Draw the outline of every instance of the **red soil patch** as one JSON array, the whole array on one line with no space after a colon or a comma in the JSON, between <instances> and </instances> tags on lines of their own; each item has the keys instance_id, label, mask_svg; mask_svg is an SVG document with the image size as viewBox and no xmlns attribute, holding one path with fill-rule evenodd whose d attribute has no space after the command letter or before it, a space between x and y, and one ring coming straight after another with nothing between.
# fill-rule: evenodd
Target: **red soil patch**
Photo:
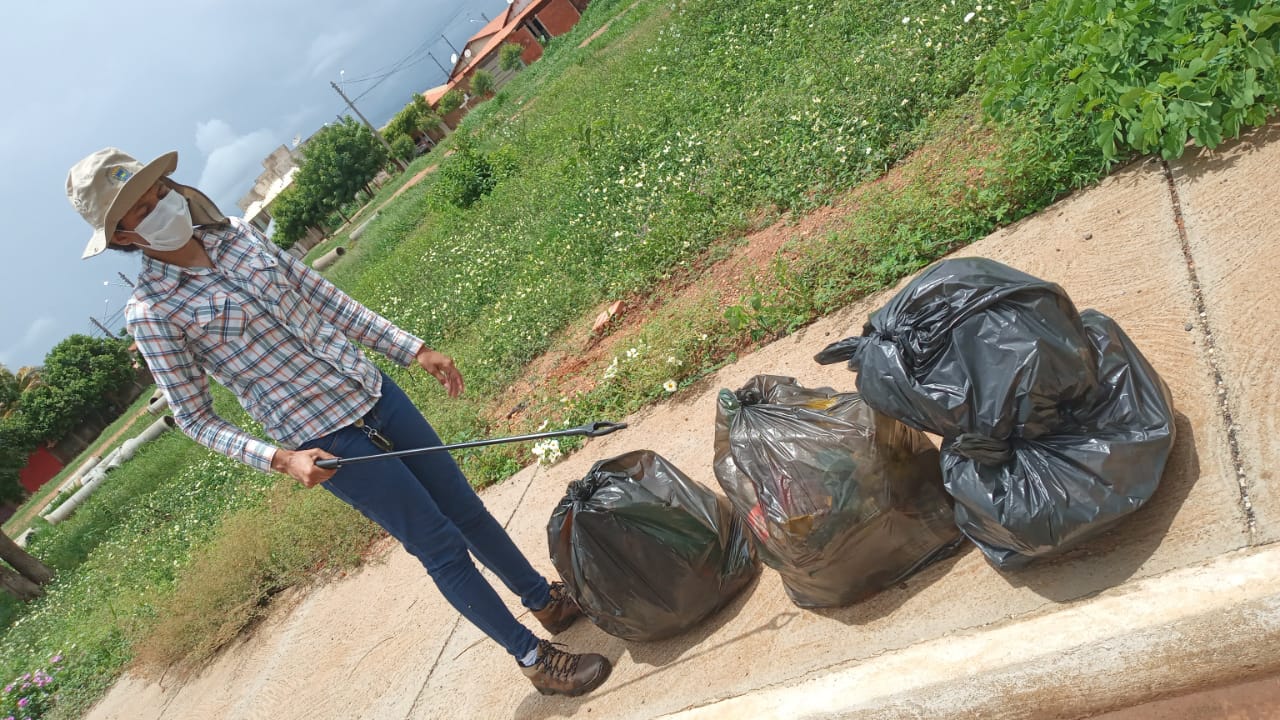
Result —
<instances>
[{"instance_id":1,"label":"red soil patch","mask_svg":"<svg viewBox=\"0 0 1280 720\"><path fill-rule=\"evenodd\" d=\"M537 395L559 398L593 390L610 361L634 343L644 327L656 317L713 302L720 309L739 303L755 284L767 286L772 280L771 267L776 257L788 262L807 243L820 242L828 235L847 227L868 193L896 192L911 183L939 184L959 164L965 164L970 186L983 184L982 170L969 163L975 158L989 157L996 149L987 132L973 128L959 137L934 140L876 179L852 189L830 204L798 218L785 216L770 223L762 213L756 223L765 226L741 238L725 238L645 295L623 298L623 309L598 335L590 332L594 319L612 303L612 299L586 311L578 322L560 333L548 352L531 362L520 379L507 389L485 414L493 427L515 431L526 417L542 418L544 407ZM728 248L732 248L726 258L715 260Z\"/></svg>"}]
</instances>

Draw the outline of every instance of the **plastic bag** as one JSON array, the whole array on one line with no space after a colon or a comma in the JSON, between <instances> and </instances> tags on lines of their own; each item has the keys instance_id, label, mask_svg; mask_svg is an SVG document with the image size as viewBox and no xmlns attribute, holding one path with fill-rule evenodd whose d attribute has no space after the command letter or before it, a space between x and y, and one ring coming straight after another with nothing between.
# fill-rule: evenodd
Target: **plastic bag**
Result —
<instances>
[{"instance_id":1,"label":"plastic bag","mask_svg":"<svg viewBox=\"0 0 1280 720\"><path fill-rule=\"evenodd\" d=\"M1062 288L991 260L966 258L942 261L927 269L870 318L861 335L829 345L814 359L825 364L847 359L862 397L873 407L911 426L943 436L943 481L956 502L956 519L962 529L998 567L1011 568L1064 549L1102 530L1143 505L1155 492L1175 437L1172 400L1164 382L1113 320L1093 310L1080 314Z\"/></svg>"},{"instance_id":2,"label":"plastic bag","mask_svg":"<svg viewBox=\"0 0 1280 720\"><path fill-rule=\"evenodd\" d=\"M961 541L942 485L937 451L923 434L875 412L852 393L837 393L829 388L805 389L792 378L765 375L755 377L737 392L720 391L716 425L714 470L718 481L738 511L746 517L763 561L778 572L793 603L806 608L844 606L895 584L929 563L953 552Z\"/></svg>"},{"instance_id":3,"label":"plastic bag","mask_svg":"<svg viewBox=\"0 0 1280 720\"><path fill-rule=\"evenodd\" d=\"M583 479L573 482L550 518L548 532L551 560L585 615L605 632L628 640L659 640L687 630L729 602L759 571L758 560L741 522L725 499L697 484L661 456L649 450L640 450L597 462Z\"/></svg>"}]
</instances>

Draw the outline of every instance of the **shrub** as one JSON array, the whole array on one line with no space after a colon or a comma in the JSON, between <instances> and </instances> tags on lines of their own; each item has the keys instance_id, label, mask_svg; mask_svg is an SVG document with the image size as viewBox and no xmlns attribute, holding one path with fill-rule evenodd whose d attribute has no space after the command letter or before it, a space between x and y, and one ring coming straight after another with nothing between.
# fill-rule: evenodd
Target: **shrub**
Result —
<instances>
[{"instance_id":1,"label":"shrub","mask_svg":"<svg viewBox=\"0 0 1280 720\"><path fill-rule=\"evenodd\" d=\"M50 672L42 668L19 676L0 689L0 715L9 718L28 718L32 720L40 720L55 703L56 680L54 676L62 659L62 655L56 655L49 659Z\"/></svg>"},{"instance_id":2,"label":"shrub","mask_svg":"<svg viewBox=\"0 0 1280 720\"><path fill-rule=\"evenodd\" d=\"M498 182L489 156L476 148L472 137L460 135L455 143L455 152L440 168L435 174L435 181L431 188L431 194L438 208L441 202L463 209L468 208L483 196L489 194Z\"/></svg>"},{"instance_id":3,"label":"shrub","mask_svg":"<svg viewBox=\"0 0 1280 720\"><path fill-rule=\"evenodd\" d=\"M1026 108L1044 114L1060 125L1088 122L1107 160L1114 161L1129 148L1143 153L1159 151L1166 159L1180 156L1189 137L1199 146L1214 148L1226 138L1236 137L1243 126L1263 124L1280 99L1280 76L1274 71L1280 42L1280 4L1274 0L1166 0L1047 0L1035 4L1018 19L1017 26L988 57L984 67L989 88L983 106L998 119Z\"/></svg>"},{"instance_id":4,"label":"shrub","mask_svg":"<svg viewBox=\"0 0 1280 720\"><path fill-rule=\"evenodd\" d=\"M396 157L406 161L411 160L416 156L416 145L412 139L407 135L402 134L393 138L390 142L393 155Z\"/></svg>"},{"instance_id":5,"label":"shrub","mask_svg":"<svg viewBox=\"0 0 1280 720\"><path fill-rule=\"evenodd\" d=\"M501 70L506 71L513 70L522 67L523 63L521 56L523 48L519 43L509 43L503 44L499 50L499 66Z\"/></svg>"},{"instance_id":6,"label":"shrub","mask_svg":"<svg viewBox=\"0 0 1280 720\"><path fill-rule=\"evenodd\" d=\"M441 115L447 115L462 106L464 99L462 92L455 88L445 93L438 102L438 110Z\"/></svg>"},{"instance_id":7,"label":"shrub","mask_svg":"<svg viewBox=\"0 0 1280 720\"><path fill-rule=\"evenodd\" d=\"M494 91L495 85L495 80L493 75L485 70L481 69L474 72L471 79L471 87L475 95L482 97L487 96Z\"/></svg>"}]
</instances>

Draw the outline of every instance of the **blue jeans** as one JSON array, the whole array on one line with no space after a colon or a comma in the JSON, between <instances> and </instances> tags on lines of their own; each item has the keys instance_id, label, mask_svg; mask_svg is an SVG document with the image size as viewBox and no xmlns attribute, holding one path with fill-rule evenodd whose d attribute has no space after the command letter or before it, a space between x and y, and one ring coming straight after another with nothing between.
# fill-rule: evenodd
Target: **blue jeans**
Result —
<instances>
[{"instance_id":1,"label":"blue jeans","mask_svg":"<svg viewBox=\"0 0 1280 720\"><path fill-rule=\"evenodd\" d=\"M530 609L540 609L550 601L549 583L535 570L483 504L447 450L417 456L360 463L341 468L322 486L389 532L421 561L443 595L461 614L518 659L537 648L537 638L511 614L491 585L483 578L471 559L472 554L494 573ZM396 450L441 445L439 437L402 390L383 374L382 398L362 420L393 441ZM380 453L361 428L349 426L302 445L302 449L317 447L342 458Z\"/></svg>"}]
</instances>

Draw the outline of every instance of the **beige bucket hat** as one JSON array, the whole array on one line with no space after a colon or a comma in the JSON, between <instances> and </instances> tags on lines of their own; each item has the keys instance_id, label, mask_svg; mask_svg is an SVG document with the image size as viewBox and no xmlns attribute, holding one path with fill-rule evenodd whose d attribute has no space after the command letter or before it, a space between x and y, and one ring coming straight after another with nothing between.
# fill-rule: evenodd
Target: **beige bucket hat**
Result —
<instances>
[{"instance_id":1,"label":"beige bucket hat","mask_svg":"<svg viewBox=\"0 0 1280 720\"><path fill-rule=\"evenodd\" d=\"M98 151L83 159L70 169L65 188L71 204L94 229L81 258L90 258L102 252L108 247L108 237L123 216L143 194L161 178L176 170L178 157L176 152L165 153L145 165L119 149L109 147Z\"/></svg>"}]
</instances>

